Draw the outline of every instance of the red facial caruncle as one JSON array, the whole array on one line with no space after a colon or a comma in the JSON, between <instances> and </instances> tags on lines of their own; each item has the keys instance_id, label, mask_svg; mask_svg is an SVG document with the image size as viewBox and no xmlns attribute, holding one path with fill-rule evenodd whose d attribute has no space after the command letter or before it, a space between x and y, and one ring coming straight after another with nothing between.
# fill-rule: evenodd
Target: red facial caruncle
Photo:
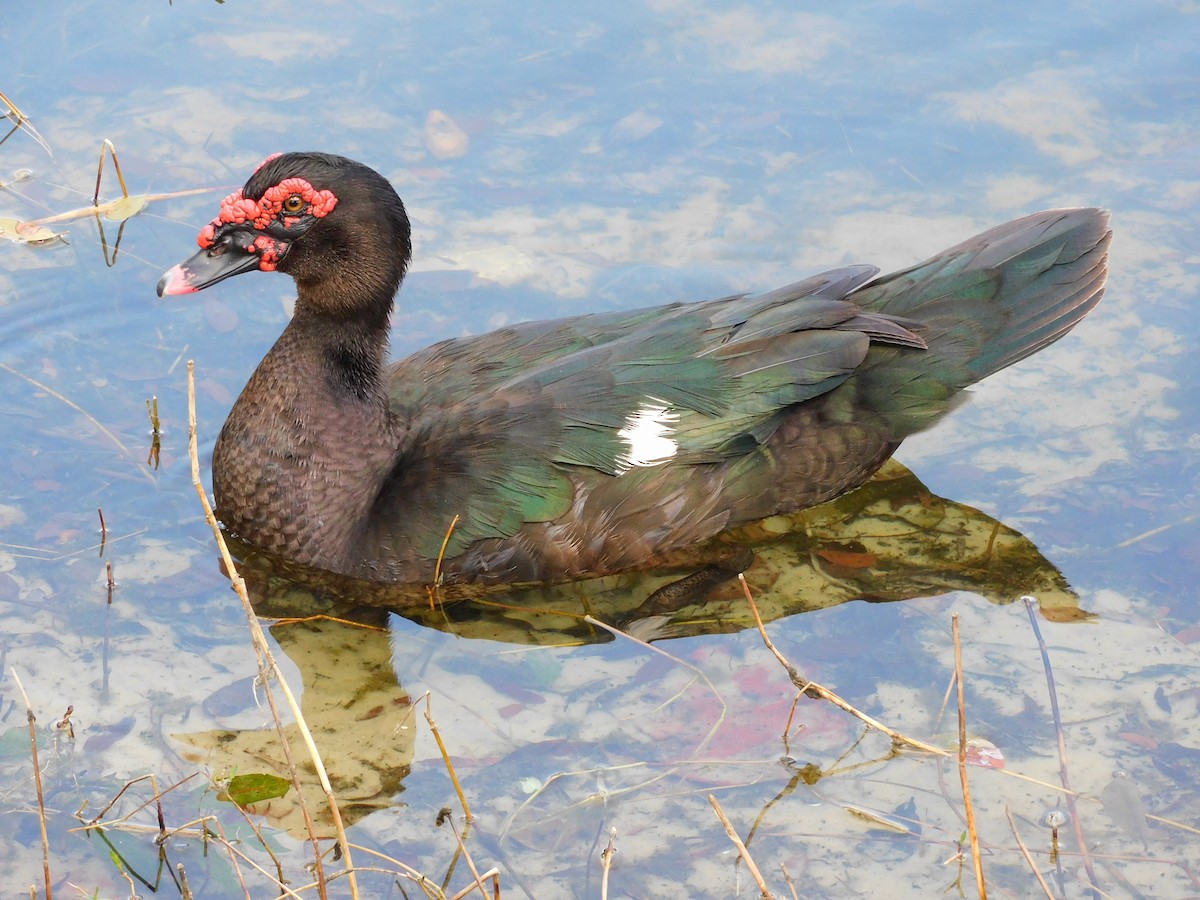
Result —
<instances>
[{"instance_id":1,"label":"red facial caruncle","mask_svg":"<svg viewBox=\"0 0 1200 900\"><path fill-rule=\"evenodd\" d=\"M294 177L283 180L267 189L259 200L247 199L239 189L222 200L218 216L201 230L197 240L201 249L208 249L215 243L218 230L227 225L249 225L260 233L253 238L254 251L260 256L259 268L263 271L273 271L290 246L289 236L299 237L310 223L310 219L322 218L332 212L338 201L332 191L315 189L305 178ZM260 164L260 168L280 154L275 154Z\"/></svg>"}]
</instances>

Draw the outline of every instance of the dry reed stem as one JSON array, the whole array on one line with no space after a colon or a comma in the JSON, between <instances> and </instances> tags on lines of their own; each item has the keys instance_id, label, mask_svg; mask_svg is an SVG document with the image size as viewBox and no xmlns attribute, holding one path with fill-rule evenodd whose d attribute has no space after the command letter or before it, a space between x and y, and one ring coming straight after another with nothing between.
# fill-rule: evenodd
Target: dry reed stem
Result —
<instances>
[{"instance_id":1,"label":"dry reed stem","mask_svg":"<svg viewBox=\"0 0 1200 900\"><path fill-rule=\"evenodd\" d=\"M31 750L38 807L38 813L43 855L43 867L45 894L46 900L52 900L49 846L45 812L44 796L37 745L36 718L28 697L15 667L11 667L10 670L25 705L31 744Z\"/></svg>"},{"instance_id":2,"label":"dry reed stem","mask_svg":"<svg viewBox=\"0 0 1200 900\"><path fill-rule=\"evenodd\" d=\"M440 590L442 574L441 569L449 542L460 518L459 514L455 513L447 529L436 560L433 582L428 589L431 611L435 609L435 594Z\"/></svg>"},{"instance_id":3,"label":"dry reed stem","mask_svg":"<svg viewBox=\"0 0 1200 900\"><path fill-rule=\"evenodd\" d=\"M427 690L425 695L426 703L425 717L430 727L464 812L465 820L469 823L475 821L455 771L447 749L441 737L431 712L431 693Z\"/></svg>"},{"instance_id":4,"label":"dry reed stem","mask_svg":"<svg viewBox=\"0 0 1200 900\"><path fill-rule=\"evenodd\" d=\"M357 844L352 844L353 849L361 855L377 858L391 864L396 868L391 872L408 878L418 884L427 893L430 886L436 891L439 898L445 896L441 888L434 884L430 878L417 870L379 851L369 847ZM498 870L494 868L482 874L481 878L492 877L493 873L498 874ZM475 889L474 883L466 887L462 893L464 895ZM369 870L372 871L383 870L376 867ZM359 871L368 870L359 866Z\"/></svg>"},{"instance_id":5,"label":"dry reed stem","mask_svg":"<svg viewBox=\"0 0 1200 900\"><path fill-rule=\"evenodd\" d=\"M1028 865L1041 887L1048 900L1056 900L1055 895L1041 873L1020 834L1015 819L1006 803L1005 812L1018 847Z\"/></svg>"},{"instance_id":6,"label":"dry reed stem","mask_svg":"<svg viewBox=\"0 0 1200 900\"><path fill-rule=\"evenodd\" d=\"M607 900L610 871L612 866L612 861L616 851L615 844L617 834L617 830L614 825L610 831L609 837L606 848L601 852L602 871L601 894L601 900Z\"/></svg>"},{"instance_id":7,"label":"dry reed stem","mask_svg":"<svg viewBox=\"0 0 1200 900\"><path fill-rule=\"evenodd\" d=\"M321 758L299 705L272 655L242 579L232 559L200 477L195 404L194 361L189 360L187 366L188 377L189 447L193 485L200 499L206 519L212 530L230 582L241 600L256 654L260 677L288 765L290 775L312 844L320 897L326 900L324 870L318 838L300 785L299 774L292 756L284 725L270 688L272 677L284 695L305 743L327 801L337 834L338 843L343 858L352 898L358 900L359 894L348 841L338 805Z\"/></svg>"},{"instance_id":8,"label":"dry reed stem","mask_svg":"<svg viewBox=\"0 0 1200 900\"><path fill-rule=\"evenodd\" d=\"M238 862L239 858L249 867L257 871L270 882L272 887L279 891L279 897L287 897L293 900L305 900L284 883L282 879L276 879L256 862L229 841L219 820L212 816L207 816L198 821L206 822L211 821L215 829L212 835L218 844L224 848L228 854L239 884L248 900L250 895L241 867ZM201 831L206 842L210 839L207 824Z\"/></svg>"},{"instance_id":9,"label":"dry reed stem","mask_svg":"<svg viewBox=\"0 0 1200 900\"><path fill-rule=\"evenodd\" d=\"M155 798L159 798L182 786L195 777L197 772L185 777L160 793L157 787L156 776L152 773L140 776L128 781L99 813L81 827L71 831L84 831L97 827L116 827L150 805ZM99 821L131 787L144 780L150 780L155 797L142 803L126 814L117 819L98 825Z\"/></svg>"},{"instance_id":10,"label":"dry reed stem","mask_svg":"<svg viewBox=\"0 0 1200 900\"><path fill-rule=\"evenodd\" d=\"M463 837L455 826L452 816L447 816L448 823L455 838L460 852L465 860L474 880L473 884L466 889L467 894L477 886L483 898L487 900L487 891L480 874L466 845ZM470 828L469 820L466 827ZM457 787L457 779L455 781Z\"/></svg>"},{"instance_id":11,"label":"dry reed stem","mask_svg":"<svg viewBox=\"0 0 1200 900\"><path fill-rule=\"evenodd\" d=\"M748 870L758 886L762 896L766 900L773 900L773 895L769 890L760 871L750 855L748 850L721 807L715 795L709 793L707 797L730 839L737 848L740 856L745 861Z\"/></svg>"},{"instance_id":12,"label":"dry reed stem","mask_svg":"<svg viewBox=\"0 0 1200 900\"><path fill-rule=\"evenodd\" d=\"M284 883L284 873L282 863L265 838L256 822L254 822L250 814L239 804L234 805L244 821L251 829L276 868L277 879L280 883Z\"/></svg>"},{"instance_id":13,"label":"dry reed stem","mask_svg":"<svg viewBox=\"0 0 1200 900\"><path fill-rule=\"evenodd\" d=\"M788 871L784 863L780 863L780 868L787 884L793 900L799 900L794 880Z\"/></svg>"},{"instance_id":14,"label":"dry reed stem","mask_svg":"<svg viewBox=\"0 0 1200 900\"><path fill-rule=\"evenodd\" d=\"M425 895L433 900L461 900L477 888L473 883L459 893L449 898L443 890L430 879L423 875L415 879ZM393 877L399 874L396 870L377 866L358 866L356 871L362 873L370 872L388 875ZM494 885L493 897L499 900L500 895L498 881L499 869L494 867L481 875L483 879L493 879ZM344 871L334 874L330 879L330 883L338 879L346 877L348 873ZM315 882L300 886L298 890L303 891L315 886ZM355 844L357 849L363 849ZM408 897L406 892L402 895Z\"/></svg>"},{"instance_id":15,"label":"dry reed stem","mask_svg":"<svg viewBox=\"0 0 1200 900\"><path fill-rule=\"evenodd\" d=\"M1089 889L1095 897L1099 897L1098 883L1092 859L1083 831L1081 821L1076 809L1075 796L1070 784L1065 741L1055 683L1047 646L1037 622L1034 608L1038 601L1034 596L1024 595L1020 598L1025 606L1039 649L1043 664L1057 741L1060 777L1079 850L1089 882Z\"/></svg>"},{"instance_id":16,"label":"dry reed stem","mask_svg":"<svg viewBox=\"0 0 1200 900\"><path fill-rule=\"evenodd\" d=\"M491 879L493 883L493 891L492 896L495 900L499 900L500 896L499 876L500 872L499 868L493 867L478 877L483 880ZM456 894L450 897L446 900L463 900L469 893L475 889L475 885L469 885Z\"/></svg>"},{"instance_id":17,"label":"dry reed stem","mask_svg":"<svg viewBox=\"0 0 1200 900\"><path fill-rule=\"evenodd\" d=\"M117 866L118 874L126 880L130 888L130 900L138 900L138 897L135 884L132 878L125 870L124 866L118 864Z\"/></svg>"},{"instance_id":18,"label":"dry reed stem","mask_svg":"<svg viewBox=\"0 0 1200 900\"><path fill-rule=\"evenodd\" d=\"M176 865L180 883L181 900L193 900L193 895L191 891L183 864L181 863Z\"/></svg>"},{"instance_id":19,"label":"dry reed stem","mask_svg":"<svg viewBox=\"0 0 1200 900\"><path fill-rule=\"evenodd\" d=\"M760 636L768 650L772 653L787 673L794 686L808 697L827 700L871 727L889 736L895 743L904 744L917 749L943 757L950 756L950 752L942 748L916 740L892 729L857 709L839 696L816 682L804 679L775 646L767 634L756 604L743 574L739 574L738 577L756 623Z\"/></svg>"},{"instance_id":20,"label":"dry reed stem","mask_svg":"<svg viewBox=\"0 0 1200 900\"><path fill-rule=\"evenodd\" d=\"M952 628L954 655L958 721L958 745L957 762L965 810L968 834L972 853L972 859L980 900L986 900L987 894L978 835L968 779L966 759L967 740L966 735L965 694L963 674L959 615L955 612L952 616Z\"/></svg>"},{"instance_id":21,"label":"dry reed stem","mask_svg":"<svg viewBox=\"0 0 1200 900\"><path fill-rule=\"evenodd\" d=\"M117 207L125 198L121 200L107 201L96 206L81 207L62 213L25 221L26 225L41 226L104 214ZM137 195L149 204L154 202L216 192L220 188L197 188L164 193L150 193Z\"/></svg>"},{"instance_id":22,"label":"dry reed stem","mask_svg":"<svg viewBox=\"0 0 1200 900\"><path fill-rule=\"evenodd\" d=\"M1156 527L1126 540L1116 545L1116 549L1124 549L1184 524L1189 524L1197 519L1198 515L1189 515L1176 522Z\"/></svg>"},{"instance_id":23,"label":"dry reed stem","mask_svg":"<svg viewBox=\"0 0 1200 900\"><path fill-rule=\"evenodd\" d=\"M123 198L129 198L128 190L122 173L114 146L110 140L106 138L102 141L92 206L97 207L99 203L99 195L104 167L106 149L112 159L113 163L122 192Z\"/></svg>"},{"instance_id":24,"label":"dry reed stem","mask_svg":"<svg viewBox=\"0 0 1200 900\"><path fill-rule=\"evenodd\" d=\"M262 875L272 887L278 889L281 897L288 897L294 900L304 900L298 893L286 887L282 877L273 875L242 851L225 836L220 821L214 816L206 815L175 827L163 833L157 827L126 823L131 813L110 822L99 823L93 822L72 831L85 831L97 828L118 828L130 834L156 834L155 842L165 841L177 836L196 839L206 844L211 841L224 849L228 854L236 876L245 891L245 882L238 862L238 858ZM262 839L261 834L255 829L256 834L273 860L278 863L274 854ZM154 776L141 776L138 780ZM180 782L167 790L173 790ZM138 809L146 808L147 802ZM207 828L210 823L215 830Z\"/></svg>"},{"instance_id":25,"label":"dry reed stem","mask_svg":"<svg viewBox=\"0 0 1200 900\"><path fill-rule=\"evenodd\" d=\"M1200 829L1172 819L1161 817L1147 812L1146 816L1148 820L1157 822L1166 826L1174 828L1195 834L1200 834Z\"/></svg>"},{"instance_id":26,"label":"dry reed stem","mask_svg":"<svg viewBox=\"0 0 1200 900\"><path fill-rule=\"evenodd\" d=\"M0 101L9 111L8 116L14 123L13 129L0 140L0 144L4 143L9 137L18 130L23 130L30 134L52 159L53 153L49 145L36 129L26 114L21 110L6 96L0 91Z\"/></svg>"}]
</instances>

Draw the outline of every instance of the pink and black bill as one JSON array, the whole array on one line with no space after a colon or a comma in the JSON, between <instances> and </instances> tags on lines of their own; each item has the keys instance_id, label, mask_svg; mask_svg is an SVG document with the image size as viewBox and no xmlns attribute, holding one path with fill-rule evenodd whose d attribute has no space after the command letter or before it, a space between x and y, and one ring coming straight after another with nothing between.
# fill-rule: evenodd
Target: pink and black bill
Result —
<instances>
[{"instance_id":1,"label":"pink and black bill","mask_svg":"<svg viewBox=\"0 0 1200 900\"><path fill-rule=\"evenodd\" d=\"M274 271L294 241L316 221L332 212L338 201L332 191L315 189L305 178L288 177L266 188L259 197L247 197L241 189L222 200L218 216L201 230L197 240L201 250L190 258L167 271L156 286L159 297L196 292L234 275L253 270ZM280 155L275 153L261 163L256 173Z\"/></svg>"}]
</instances>

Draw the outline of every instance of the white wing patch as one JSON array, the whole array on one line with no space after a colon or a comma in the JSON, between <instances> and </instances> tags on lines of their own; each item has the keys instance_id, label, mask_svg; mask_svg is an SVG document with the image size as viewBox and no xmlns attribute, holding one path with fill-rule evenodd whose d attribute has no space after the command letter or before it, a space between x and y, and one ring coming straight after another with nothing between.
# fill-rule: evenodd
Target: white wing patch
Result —
<instances>
[{"instance_id":1,"label":"white wing patch","mask_svg":"<svg viewBox=\"0 0 1200 900\"><path fill-rule=\"evenodd\" d=\"M668 462L678 452L678 442L671 437L675 432L674 426L679 420L679 414L671 410L669 404L657 398L648 397L642 406L626 418L625 426L618 431L618 435L629 447L617 460L618 474L622 474L633 467L650 467Z\"/></svg>"}]
</instances>

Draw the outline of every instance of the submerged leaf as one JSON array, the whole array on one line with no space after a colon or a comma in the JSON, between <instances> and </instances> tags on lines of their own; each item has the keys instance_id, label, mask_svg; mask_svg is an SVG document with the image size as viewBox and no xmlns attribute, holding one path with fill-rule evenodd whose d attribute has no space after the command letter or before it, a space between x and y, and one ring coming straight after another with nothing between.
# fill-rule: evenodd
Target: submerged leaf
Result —
<instances>
[{"instance_id":1,"label":"submerged leaf","mask_svg":"<svg viewBox=\"0 0 1200 900\"><path fill-rule=\"evenodd\" d=\"M1075 607L1062 606L1058 607L1049 607L1040 609L1041 616L1048 621L1062 623L1089 621L1098 618L1097 614Z\"/></svg>"},{"instance_id":2,"label":"submerged leaf","mask_svg":"<svg viewBox=\"0 0 1200 900\"><path fill-rule=\"evenodd\" d=\"M1146 810L1138 788L1126 772L1118 770L1102 791L1101 797L1104 813L1112 819L1115 824L1128 834L1140 840L1144 843L1148 843L1150 836L1146 816Z\"/></svg>"},{"instance_id":3,"label":"submerged leaf","mask_svg":"<svg viewBox=\"0 0 1200 900\"><path fill-rule=\"evenodd\" d=\"M218 799L230 801L242 807L248 806L261 801L285 796L292 786L289 780L275 775L261 774L239 775L230 778L226 790L218 794Z\"/></svg>"},{"instance_id":4,"label":"submerged leaf","mask_svg":"<svg viewBox=\"0 0 1200 900\"><path fill-rule=\"evenodd\" d=\"M854 805L845 805L843 808L852 815L883 827L887 832L875 828L867 834L893 833L911 835L919 835L922 831L922 825L917 816L915 798L911 798L899 805L891 813Z\"/></svg>"},{"instance_id":5,"label":"submerged leaf","mask_svg":"<svg viewBox=\"0 0 1200 900\"><path fill-rule=\"evenodd\" d=\"M965 754L967 764L990 769L1005 769L1006 763L1002 752L994 743L982 738L972 738L967 740Z\"/></svg>"},{"instance_id":6,"label":"submerged leaf","mask_svg":"<svg viewBox=\"0 0 1200 900\"><path fill-rule=\"evenodd\" d=\"M825 547L816 550L814 554L835 565L853 569L867 568L874 565L878 562L878 557L871 553L860 550L844 549L833 547Z\"/></svg>"}]
</instances>

